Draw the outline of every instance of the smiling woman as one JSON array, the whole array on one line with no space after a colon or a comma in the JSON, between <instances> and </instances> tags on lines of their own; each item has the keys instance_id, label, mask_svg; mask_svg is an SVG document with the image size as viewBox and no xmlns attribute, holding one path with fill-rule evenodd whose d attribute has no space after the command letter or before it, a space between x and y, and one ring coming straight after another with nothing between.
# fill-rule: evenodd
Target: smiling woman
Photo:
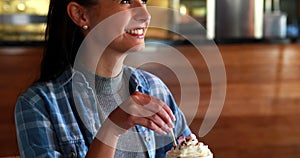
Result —
<instances>
[{"instance_id":1,"label":"smiling woman","mask_svg":"<svg viewBox=\"0 0 300 158\"><path fill-rule=\"evenodd\" d=\"M192 134L183 114L176 104L169 90L159 78L149 73L123 64L125 57L131 52L135 52L144 48L144 39L150 20L150 16L146 7L146 1L134 0L75 0L71 1L63 0L51 0L49 9L46 33L46 45L41 67L40 78L19 97L15 109L15 117L19 149L21 157L151 157L165 157L166 152L172 147L172 140L168 134L173 131L176 138ZM94 56L100 54L99 49L103 49L102 55L98 59ZM112 37L107 46L103 42ZM98 26L102 26L99 33ZM88 37L94 37L91 41Z\"/></svg>"}]
</instances>

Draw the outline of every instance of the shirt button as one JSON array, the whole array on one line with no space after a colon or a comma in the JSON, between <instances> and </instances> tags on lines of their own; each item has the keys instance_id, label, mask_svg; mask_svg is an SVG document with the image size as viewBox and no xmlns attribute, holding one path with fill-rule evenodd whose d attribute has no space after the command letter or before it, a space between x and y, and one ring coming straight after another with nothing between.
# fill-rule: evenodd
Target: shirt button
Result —
<instances>
[{"instance_id":1,"label":"shirt button","mask_svg":"<svg viewBox=\"0 0 300 158\"><path fill-rule=\"evenodd\" d=\"M149 142L151 141L151 138L148 136L146 136L145 139L148 143Z\"/></svg>"},{"instance_id":2,"label":"shirt button","mask_svg":"<svg viewBox=\"0 0 300 158\"><path fill-rule=\"evenodd\" d=\"M75 158L76 157L76 153L72 151L70 154L70 158Z\"/></svg>"}]
</instances>

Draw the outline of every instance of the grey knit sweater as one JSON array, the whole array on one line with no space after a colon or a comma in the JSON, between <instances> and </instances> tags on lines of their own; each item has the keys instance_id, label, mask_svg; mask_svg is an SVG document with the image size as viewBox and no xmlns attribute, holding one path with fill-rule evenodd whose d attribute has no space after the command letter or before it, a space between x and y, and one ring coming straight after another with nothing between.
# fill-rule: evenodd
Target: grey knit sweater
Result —
<instances>
[{"instance_id":1,"label":"grey knit sweater","mask_svg":"<svg viewBox=\"0 0 300 158\"><path fill-rule=\"evenodd\" d=\"M89 81L93 81L94 83L99 106L99 111L98 111L100 118L99 118L101 123L107 118L110 113L122 103L130 96L129 89L129 80L130 76L127 76L128 73L122 71L117 77L113 78L107 78L96 75L89 70L85 69L84 74ZM132 128L127 132L120 136L115 154L115 158L143 158L148 157L145 146L138 133L137 132L136 128Z\"/></svg>"}]
</instances>

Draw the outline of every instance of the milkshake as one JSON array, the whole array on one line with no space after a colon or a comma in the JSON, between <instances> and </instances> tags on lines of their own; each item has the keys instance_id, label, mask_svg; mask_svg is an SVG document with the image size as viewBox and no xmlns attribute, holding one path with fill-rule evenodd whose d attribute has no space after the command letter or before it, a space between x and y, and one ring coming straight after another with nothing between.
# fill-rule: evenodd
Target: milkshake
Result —
<instances>
[{"instance_id":1,"label":"milkshake","mask_svg":"<svg viewBox=\"0 0 300 158\"><path fill-rule=\"evenodd\" d=\"M201 142L197 142L199 141L195 138L192 138L192 139L181 141L177 146L173 146L171 150L167 152L167 158L213 158L213 154L212 153L208 147L208 145L205 145Z\"/></svg>"}]
</instances>

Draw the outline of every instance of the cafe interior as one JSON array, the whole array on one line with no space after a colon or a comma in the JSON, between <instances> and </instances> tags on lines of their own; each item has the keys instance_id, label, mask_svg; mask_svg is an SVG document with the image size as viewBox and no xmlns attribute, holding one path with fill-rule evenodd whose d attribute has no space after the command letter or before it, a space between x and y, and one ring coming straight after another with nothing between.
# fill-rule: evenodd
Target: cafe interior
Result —
<instances>
[{"instance_id":1,"label":"cafe interior","mask_svg":"<svg viewBox=\"0 0 300 158\"><path fill-rule=\"evenodd\" d=\"M300 1L296 0L148 0L149 11L152 17L145 39L146 46L143 52L129 55L125 63L146 70L156 75L167 85L174 97L176 102L186 117L189 127L201 142L208 145L215 158L300 158L300 106L300 82L300 34ZM12 158L19 156L14 117L14 109L18 96L28 88L39 77L40 63L43 56L44 34L49 4L49 0L0 0L0 119L1 123L0 132L0 157Z\"/></svg>"}]
</instances>

